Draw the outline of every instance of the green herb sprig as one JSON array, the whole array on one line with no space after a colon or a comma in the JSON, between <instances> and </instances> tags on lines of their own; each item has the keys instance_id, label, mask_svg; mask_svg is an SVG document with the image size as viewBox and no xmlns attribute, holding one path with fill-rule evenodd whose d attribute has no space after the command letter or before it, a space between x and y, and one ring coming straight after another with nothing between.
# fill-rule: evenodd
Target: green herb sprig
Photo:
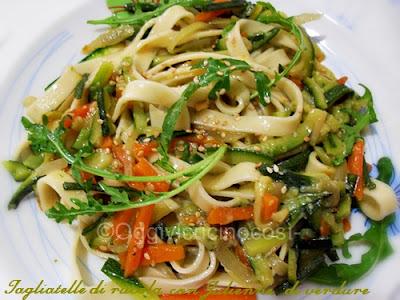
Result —
<instances>
[{"instance_id":1,"label":"green herb sprig","mask_svg":"<svg viewBox=\"0 0 400 300\"><path fill-rule=\"evenodd\" d=\"M66 220L70 223L77 217L81 215L92 215L98 213L108 213L155 204L169 198L173 197L182 192L209 172L223 156L226 150L226 145L220 148L206 159L200 162L195 173L190 177L186 178L174 189L168 192L160 193L142 193L136 201L132 201L129 197L127 192L99 183L99 185L105 193L111 196L111 201L105 204L101 203L89 194L86 202L78 199L71 199L71 201L76 207L69 208L59 202L53 207L46 212L47 216L59 222Z\"/></svg>"}]
</instances>

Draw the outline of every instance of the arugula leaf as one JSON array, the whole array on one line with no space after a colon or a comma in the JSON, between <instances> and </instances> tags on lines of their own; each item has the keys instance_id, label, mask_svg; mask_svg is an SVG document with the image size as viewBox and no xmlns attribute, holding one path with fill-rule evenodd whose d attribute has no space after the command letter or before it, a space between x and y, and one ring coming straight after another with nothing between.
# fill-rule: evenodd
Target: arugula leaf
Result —
<instances>
[{"instance_id":1,"label":"arugula leaf","mask_svg":"<svg viewBox=\"0 0 400 300\"><path fill-rule=\"evenodd\" d=\"M277 11L273 12L272 11L272 15L261 14L257 19L257 21L267 24L275 23L280 25L290 30L290 31L295 37L299 43L299 47L288 66L275 75L274 80L268 85L271 87L275 85L279 80L286 76L290 71L298 62L301 58L301 56L306 46L304 42L305 38L301 29L294 21L293 17L287 18L282 17Z\"/></svg>"},{"instance_id":2,"label":"arugula leaf","mask_svg":"<svg viewBox=\"0 0 400 300\"><path fill-rule=\"evenodd\" d=\"M387 157L383 157L381 158L380 158L377 164L378 171L379 175L378 175L377 179L389 185L392 178L394 173L394 168L391 159Z\"/></svg>"},{"instance_id":3,"label":"arugula leaf","mask_svg":"<svg viewBox=\"0 0 400 300\"><path fill-rule=\"evenodd\" d=\"M125 12L116 14L112 16L102 20L91 20L87 22L90 24L99 24L118 25L125 24L138 25L142 26L145 22L151 19L159 16L163 13L169 8L175 5L180 5L184 7L195 7L193 6L202 7L206 7L213 2L209 0L170 0L172 1L165 2L161 5L152 11L144 12L140 10L136 10L134 14Z\"/></svg>"},{"instance_id":4,"label":"arugula leaf","mask_svg":"<svg viewBox=\"0 0 400 300\"><path fill-rule=\"evenodd\" d=\"M106 193L111 196L111 201L114 203L129 203L130 201L130 199L128 194L126 191L118 189L119 188L114 188L110 186L108 186L103 183L99 183L100 188Z\"/></svg>"},{"instance_id":5,"label":"arugula leaf","mask_svg":"<svg viewBox=\"0 0 400 300\"><path fill-rule=\"evenodd\" d=\"M255 72L254 74L256 81L256 86L259 98L260 103L265 106L271 101L271 91L269 87L270 81L268 77L262 72Z\"/></svg>"},{"instance_id":6,"label":"arugula leaf","mask_svg":"<svg viewBox=\"0 0 400 300\"><path fill-rule=\"evenodd\" d=\"M110 278L110 279L124 290L128 291L128 293L134 295L135 299L142 300L155 300L160 298L151 291L147 290L143 284L136 278L132 276L128 278L124 276L120 263L114 259L108 258L104 264L101 270L104 274Z\"/></svg>"},{"instance_id":7,"label":"arugula leaf","mask_svg":"<svg viewBox=\"0 0 400 300\"><path fill-rule=\"evenodd\" d=\"M378 263L390 255L393 251L387 233L387 229L394 220L394 215L392 215L379 222L371 221L371 227L366 231L364 235L358 234L354 235L348 239L344 248L344 254L349 258L348 243L351 242L361 242L366 243L371 247L366 253L362 255L360 263L350 265L341 263L328 265L325 265L309 278L313 281L322 284L340 286L343 282L350 283L362 277L375 267Z\"/></svg>"},{"instance_id":8,"label":"arugula leaf","mask_svg":"<svg viewBox=\"0 0 400 300\"><path fill-rule=\"evenodd\" d=\"M58 152L55 146L47 139L47 135L48 129L45 125L39 124L35 124L29 121L26 117L22 117L21 121L24 127L28 133L28 139L31 143L31 148L34 154L47 153L56 153ZM54 137L60 138L65 131L63 127L58 127L54 133Z\"/></svg>"},{"instance_id":9,"label":"arugula leaf","mask_svg":"<svg viewBox=\"0 0 400 300\"><path fill-rule=\"evenodd\" d=\"M97 201L93 196L89 195L87 203L78 199L71 199L72 203L76 205L76 207L68 208L63 203L58 202L50 209L46 213L47 216L54 219L58 222L66 220L71 223L75 218L81 215L92 215L98 213L114 212L134 208L145 206L157 203L169 198L173 197L187 189L191 185L200 179L212 169L215 165L223 156L226 150L226 146L223 146L207 158L198 163L197 168L192 176L182 181L178 187L168 192L155 194L153 193L146 194L142 193L136 201L131 201L124 192L118 191L103 184L102 185L105 192L110 194L112 200L110 203L102 204Z\"/></svg>"}]
</instances>

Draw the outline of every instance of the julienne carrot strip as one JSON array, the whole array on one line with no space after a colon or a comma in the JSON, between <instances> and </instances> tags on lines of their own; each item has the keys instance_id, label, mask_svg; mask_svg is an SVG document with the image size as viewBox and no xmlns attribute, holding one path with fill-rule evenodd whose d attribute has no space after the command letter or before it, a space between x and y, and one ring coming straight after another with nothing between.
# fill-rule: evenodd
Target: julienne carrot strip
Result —
<instances>
[{"instance_id":1,"label":"julienne carrot strip","mask_svg":"<svg viewBox=\"0 0 400 300\"><path fill-rule=\"evenodd\" d=\"M154 205L150 205L142 207L136 209L136 217L132 225L132 235L128 245L128 249L124 255L122 255L124 263L124 276L128 277L133 275L142 262L146 237L151 221L154 209Z\"/></svg>"},{"instance_id":2,"label":"julienne carrot strip","mask_svg":"<svg viewBox=\"0 0 400 300\"><path fill-rule=\"evenodd\" d=\"M253 218L253 207L237 207L233 208L225 207L218 207L212 209L209 213L207 218L207 222L211 225L226 225L231 223L235 221L246 220Z\"/></svg>"},{"instance_id":3,"label":"julienne carrot strip","mask_svg":"<svg viewBox=\"0 0 400 300\"><path fill-rule=\"evenodd\" d=\"M340 78L337 80L337 83L340 85L345 85L348 79L348 77L346 76L344 76Z\"/></svg>"},{"instance_id":4,"label":"julienne carrot strip","mask_svg":"<svg viewBox=\"0 0 400 300\"><path fill-rule=\"evenodd\" d=\"M111 149L113 145L113 142L112 137L108 136L106 137L104 137L101 145L100 148L105 149Z\"/></svg>"},{"instance_id":5,"label":"julienne carrot strip","mask_svg":"<svg viewBox=\"0 0 400 300\"><path fill-rule=\"evenodd\" d=\"M230 11L230 9L220 9L222 10L209 11L201 12L195 16L195 19L198 21L203 22L207 22L212 20L221 15ZM212 2L217 3L229 2L230 1L224 0L215 0Z\"/></svg>"},{"instance_id":6,"label":"julienne carrot strip","mask_svg":"<svg viewBox=\"0 0 400 300\"><path fill-rule=\"evenodd\" d=\"M246 254L245 253L243 249L240 245L237 245L235 248L235 253L236 255L242 263L248 267L251 267L248 259Z\"/></svg>"},{"instance_id":7,"label":"julienne carrot strip","mask_svg":"<svg viewBox=\"0 0 400 300\"><path fill-rule=\"evenodd\" d=\"M90 110L90 106L86 104L82 106L75 109L73 112L74 117L80 117L85 118L88 114Z\"/></svg>"},{"instance_id":8,"label":"julienne carrot strip","mask_svg":"<svg viewBox=\"0 0 400 300\"><path fill-rule=\"evenodd\" d=\"M324 220L322 218L320 225L320 232L321 236L325 236L323 237L329 236L330 232L330 227L328 223Z\"/></svg>"},{"instance_id":9,"label":"julienne carrot strip","mask_svg":"<svg viewBox=\"0 0 400 300\"><path fill-rule=\"evenodd\" d=\"M354 193L354 195L358 201L361 201L363 198L364 181L363 174L364 149L364 142L363 140L359 140L354 144L352 152L348 159L347 164L349 173L356 175L358 177L355 188Z\"/></svg>"},{"instance_id":10,"label":"julienne carrot strip","mask_svg":"<svg viewBox=\"0 0 400 300\"><path fill-rule=\"evenodd\" d=\"M276 196L269 193L266 193L263 198L262 214L262 218L264 222L269 221L274 213L277 212L280 202L279 198Z\"/></svg>"},{"instance_id":11,"label":"julienne carrot strip","mask_svg":"<svg viewBox=\"0 0 400 300\"><path fill-rule=\"evenodd\" d=\"M63 124L64 128L68 128L67 129L71 127L72 125L72 119L68 114L64 119Z\"/></svg>"},{"instance_id":12,"label":"julienne carrot strip","mask_svg":"<svg viewBox=\"0 0 400 300\"><path fill-rule=\"evenodd\" d=\"M158 145L156 141L151 141L147 143L143 143L135 142L133 145L133 152L135 157L144 157L146 158L153 154Z\"/></svg>"},{"instance_id":13,"label":"julienne carrot strip","mask_svg":"<svg viewBox=\"0 0 400 300\"><path fill-rule=\"evenodd\" d=\"M345 232L347 232L351 230L351 224L349 218L344 218L342 222L343 226L344 233Z\"/></svg>"},{"instance_id":14,"label":"julienne carrot strip","mask_svg":"<svg viewBox=\"0 0 400 300\"><path fill-rule=\"evenodd\" d=\"M185 258L185 251L183 246L181 245L158 244L156 245L150 245L145 247L144 252L144 257L141 262L141 266L147 266L165 262L177 261L181 260Z\"/></svg>"},{"instance_id":15,"label":"julienne carrot strip","mask_svg":"<svg viewBox=\"0 0 400 300\"><path fill-rule=\"evenodd\" d=\"M154 168L145 158L138 158L138 163L134 166L133 171L134 175L137 176L154 176L158 175L157 171ZM139 190L143 190L147 187L148 187L152 186L154 191L157 192L165 192L169 190L169 183L167 182L163 182L141 183L137 183L133 182L129 184L135 188Z\"/></svg>"},{"instance_id":16,"label":"julienne carrot strip","mask_svg":"<svg viewBox=\"0 0 400 300\"><path fill-rule=\"evenodd\" d=\"M113 242L117 244L122 244L126 242L127 242L129 233L129 227L131 223L132 218L134 217L135 211L134 209L130 209L126 210L117 212L113 215L113 221L112 219L113 227Z\"/></svg>"},{"instance_id":17,"label":"julienne carrot strip","mask_svg":"<svg viewBox=\"0 0 400 300\"><path fill-rule=\"evenodd\" d=\"M198 13L195 17L195 20L201 22L208 22L218 17L219 16L224 14L230 11L229 9L222 9L220 10L210 11L202 12Z\"/></svg>"}]
</instances>

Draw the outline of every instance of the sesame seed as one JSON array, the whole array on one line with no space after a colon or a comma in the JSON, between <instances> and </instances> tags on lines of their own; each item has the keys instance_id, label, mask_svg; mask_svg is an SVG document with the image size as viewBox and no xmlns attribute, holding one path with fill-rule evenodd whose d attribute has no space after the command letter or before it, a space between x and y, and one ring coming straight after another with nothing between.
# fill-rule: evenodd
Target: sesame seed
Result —
<instances>
[{"instance_id":1,"label":"sesame seed","mask_svg":"<svg viewBox=\"0 0 400 300\"><path fill-rule=\"evenodd\" d=\"M97 119L97 123L102 124L103 124L104 121L101 119Z\"/></svg>"},{"instance_id":2,"label":"sesame seed","mask_svg":"<svg viewBox=\"0 0 400 300\"><path fill-rule=\"evenodd\" d=\"M224 95L226 93L226 89L222 88L224 89L222 89L219 91L219 95Z\"/></svg>"},{"instance_id":3,"label":"sesame seed","mask_svg":"<svg viewBox=\"0 0 400 300\"><path fill-rule=\"evenodd\" d=\"M226 66L230 66L232 64L228 61L224 61L224 63Z\"/></svg>"},{"instance_id":4,"label":"sesame seed","mask_svg":"<svg viewBox=\"0 0 400 300\"><path fill-rule=\"evenodd\" d=\"M221 71L217 71L216 74L220 76L223 76L224 73Z\"/></svg>"},{"instance_id":5,"label":"sesame seed","mask_svg":"<svg viewBox=\"0 0 400 300\"><path fill-rule=\"evenodd\" d=\"M198 211L196 211L195 215L198 219L201 215L202 214Z\"/></svg>"},{"instance_id":6,"label":"sesame seed","mask_svg":"<svg viewBox=\"0 0 400 300\"><path fill-rule=\"evenodd\" d=\"M275 163L273 166L273 171L275 172L279 172L279 168Z\"/></svg>"},{"instance_id":7,"label":"sesame seed","mask_svg":"<svg viewBox=\"0 0 400 300\"><path fill-rule=\"evenodd\" d=\"M198 151L202 152L206 151L205 150L204 146L200 145L198 148Z\"/></svg>"},{"instance_id":8,"label":"sesame seed","mask_svg":"<svg viewBox=\"0 0 400 300\"><path fill-rule=\"evenodd\" d=\"M281 189L281 193L284 194L287 192L287 187L285 184Z\"/></svg>"},{"instance_id":9,"label":"sesame seed","mask_svg":"<svg viewBox=\"0 0 400 300\"><path fill-rule=\"evenodd\" d=\"M205 60L203 64L205 66L209 65L208 64L208 60Z\"/></svg>"},{"instance_id":10,"label":"sesame seed","mask_svg":"<svg viewBox=\"0 0 400 300\"><path fill-rule=\"evenodd\" d=\"M231 66L229 69L232 71L236 69L236 67L235 66Z\"/></svg>"},{"instance_id":11,"label":"sesame seed","mask_svg":"<svg viewBox=\"0 0 400 300\"><path fill-rule=\"evenodd\" d=\"M199 82L199 80L197 76L193 78L193 82L196 84L200 83Z\"/></svg>"},{"instance_id":12,"label":"sesame seed","mask_svg":"<svg viewBox=\"0 0 400 300\"><path fill-rule=\"evenodd\" d=\"M267 172L271 174L273 173L273 169L271 167L267 167Z\"/></svg>"},{"instance_id":13,"label":"sesame seed","mask_svg":"<svg viewBox=\"0 0 400 300\"><path fill-rule=\"evenodd\" d=\"M145 254L143 255L146 260L150 260L150 255L146 252L147 253L143 253Z\"/></svg>"},{"instance_id":14,"label":"sesame seed","mask_svg":"<svg viewBox=\"0 0 400 300\"><path fill-rule=\"evenodd\" d=\"M144 139L143 140L144 143L148 143L152 140L148 137Z\"/></svg>"},{"instance_id":15,"label":"sesame seed","mask_svg":"<svg viewBox=\"0 0 400 300\"><path fill-rule=\"evenodd\" d=\"M308 136L304 137L304 141L307 142L311 141L310 140L310 138L311 137Z\"/></svg>"}]
</instances>

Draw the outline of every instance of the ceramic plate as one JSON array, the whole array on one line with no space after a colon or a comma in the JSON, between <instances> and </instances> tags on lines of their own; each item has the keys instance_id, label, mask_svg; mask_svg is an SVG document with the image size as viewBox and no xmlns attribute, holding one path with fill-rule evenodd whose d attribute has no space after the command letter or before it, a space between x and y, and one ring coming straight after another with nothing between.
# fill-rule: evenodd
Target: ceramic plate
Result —
<instances>
[{"instance_id":1,"label":"ceramic plate","mask_svg":"<svg viewBox=\"0 0 400 300\"><path fill-rule=\"evenodd\" d=\"M358 84L363 83L370 87L373 92L380 123L372 126L367 134L367 160L375 164L382 155L390 156L396 165L400 165L400 144L397 133L400 123L398 115L398 91L400 63L398 56L400 52L400 41L398 31L400 27L400 0L370 1L355 0L351 1L338 0L332 1L324 0L296 1L273 1L277 8L291 14L298 14L304 12L319 12L323 14L322 19L306 26L309 34L320 44L327 56L326 64L333 69L338 76L347 75L350 79L350 86L360 91ZM16 211L8 211L6 207L9 198L17 186L1 167L0 174L0 188L2 195L0 214L0 285L1 299L22 299L21 295L8 295L4 293L11 280L21 280L20 286L35 287L42 279L48 287L68 286L72 279L72 232L67 225L58 224L48 219L38 208L34 198L26 199ZM0 92L0 120L1 124L0 139L3 145L0 149L0 156L2 160L11 158L24 133L20 120L23 113L22 100L28 95L40 95L46 85L59 75L65 67L78 61L81 56L79 51L83 44L98 34L98 28L86 25L86 20L99 18L109 13L101 2L92 0L72 13L60 17L59 21L51 26L20 58L7 77L8 81L3 83ZM397 272L400 265L400 212L396 221L389 230L395 253L376 267L371 274L351 286L351 288L368 289L370 294L351 296L352 299L400 299L400 277ZM93 260L87 261L83 258L79 260L82 269L92 274L94 280L101 280L100 262ZM312 297L304 294L306 288L315 288L315 285L306 284L301 287L302 295L280 298L295 299L311 298L320 299L351 299L347 296L320 295ZM358 212L354 212L352 218L353 232L364 232L368 225ZM32 296L28 299L71 299L72 296L57 297L41 295L37 297ZM400 198L400 177L396 176L391 183ZM360 247L355 250L353 263L366 248Z\"/></svg>"}]
</instances>

